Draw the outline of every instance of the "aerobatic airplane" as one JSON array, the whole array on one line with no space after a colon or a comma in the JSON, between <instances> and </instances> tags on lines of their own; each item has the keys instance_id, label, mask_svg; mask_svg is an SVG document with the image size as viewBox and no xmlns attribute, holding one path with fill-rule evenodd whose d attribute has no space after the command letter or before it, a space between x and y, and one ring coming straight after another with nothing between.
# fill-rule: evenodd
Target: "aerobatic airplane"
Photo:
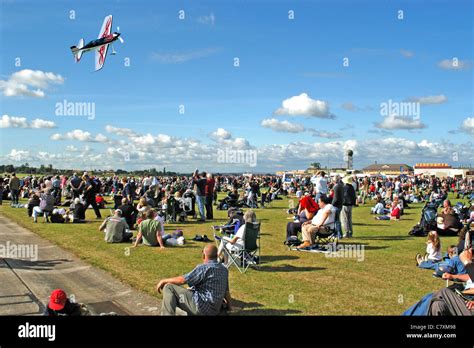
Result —
<instances>
[{"instance_id":1,"label":"aerobatic airplane","mask_svg":"<svg viewBox=\"0 0 474 348\"><path fill-rule=\"evenodd\" d=\"M79 62L81 58L83 53L94 50L96 51L95 58L95 71L100 70L104 65L109 45L112 45L112 55L115 55L116 53L113 47L113 42L118 39L122 43L125 41L119 36L121 35L118 31L111 34L112 22L112 15L108 15L110 16L105 17L102 27L99 34L98 39L91 41L86 45L84 45L84 39L81 38L77 46L70 47L73 54L76 62ZM119 31L119 28L116 29Z\"/></svg>"}]
</instances>

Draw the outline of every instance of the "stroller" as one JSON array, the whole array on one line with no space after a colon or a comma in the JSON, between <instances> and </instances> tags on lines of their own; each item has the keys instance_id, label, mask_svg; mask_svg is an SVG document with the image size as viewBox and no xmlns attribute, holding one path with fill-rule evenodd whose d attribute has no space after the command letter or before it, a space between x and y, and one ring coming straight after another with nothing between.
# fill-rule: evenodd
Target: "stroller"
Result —
<instances>
[{"instance_id":1,"label":"stroller","mask_svg":"<svg viewBox=\"0 0 474 348\"><path fill-rule=\"evenodd\" d=\"M436 230L437 225L436 222L438 204L433 202L429 202L431 203L426 203L422 210L420 222L416 225L413 228L409 233L410 236L418 236L422 237L427 236L430 230Z\"/></svg>"},{"instance_id":2,"label":"stroller","mask_svg":"<svg viewBox=\"0 0 474 348\"><path fill-rule=\"evenodd\" d=\"M470 215L469 210L470 209L461 202L457 202L453 207L454 212L458 215L459 219L462 221L468 220Z\"/></svg>"},{"instance_id":3,"label":"stroller","mask_svg":"<svg viewBox=\"0 0 474 348\"><path fill-rule=\"evenodd\" d=\"M195 212L193 208L192 199L191 197L183 197L177 201L178 203L178 211L177 215L178 215L179 222L185 222L187 218L188 215L194 216Z\"/></svg>"},{"instance_id":4,"label":"stroller","mask_svg":"<svg viewBox=\"0 0 474 348\"><path fill-rule=\"evenodd\" d=\"M173 223L177 221L177 214L179 206L178 202L173 196L169 196L161 206L161 210L157 213L168 223Z\"/></svg>"}]
</instances>

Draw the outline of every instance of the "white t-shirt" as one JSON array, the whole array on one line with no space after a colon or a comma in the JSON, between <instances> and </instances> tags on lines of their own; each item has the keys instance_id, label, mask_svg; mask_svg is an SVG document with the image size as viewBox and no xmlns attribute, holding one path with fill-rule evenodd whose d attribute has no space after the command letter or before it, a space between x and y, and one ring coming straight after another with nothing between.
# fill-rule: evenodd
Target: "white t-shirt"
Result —
<instances>
[{"instance_id":1,"label":"white t-shirt","mask_svg":"<svg viewBox=\"0 0 474 348\"><path fill-rule=\"evenodd\" d=\"M245 228L245 224L241 225L243 226L240 226L235 236L236 237L238 238L235 244L237 244L242 247L244 247L244 240Z\"/></svg>"},{"instance_id":2,"label":"white t-shirt","mask_svg":"<svg viewBox=\"0 0 474 348\"><path fill-rule=\"evenodd\" d=\"M161 228L160 234L163 236L165 234L164 225L164 221L163 217L159 216L161 215L156 215L155 218L155 220L160 222Z\"/></svg>"},{"instance_id":3,"label":"white t-shirt","mask_svg":"<svg viewBox=\"0 0 474 348\"><path fill-rule=\"evenodd\" d=\"M427 246L426 251L428 254L428 259L431 260L440 260L442 259L441 252L440 250L436 251L432 243L428 243Z\"/></svg>"},{"instance_id":4,"label":"white t-shirt","mask_svg":"<svg viewBox=\"0 0 474 348\"><path fill-rule=\"evenodd\" d=\"M317 214L313 217L312 222L313 225L323 225L328 225L334 223L335 219L335 215L336 211L335 207L330 204L326 204L322 209L318 210ZM330 213L326 220L324 221L323 222L324 216L327 212L331 212Z\"/></svg>"},{"instance_id":5,"label":"white t-shirt","mask_svg":"<svg viewBox=\"0 0 474 348\"><path fill-rule=\"evenodd\" d=\"M319 193L323 194L327 194L328 190L327 183L327 179L324 177L317 177L315 181L316 188L316 192Z\"/></svg>"}]
</instances>

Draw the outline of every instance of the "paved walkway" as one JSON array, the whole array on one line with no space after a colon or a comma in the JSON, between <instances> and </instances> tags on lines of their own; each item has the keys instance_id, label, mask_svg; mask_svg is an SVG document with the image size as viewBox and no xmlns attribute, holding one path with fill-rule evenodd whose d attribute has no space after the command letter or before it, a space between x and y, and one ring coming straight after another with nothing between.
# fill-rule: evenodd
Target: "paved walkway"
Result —
<instances>
[{"instance_id":1,"label":"paved walkway","mask_svg":"<svg viewBox=\"0 0 474 348\"><path fill-rule=\"evenodd\" d=\"M64 289L69 296L73 294L77 302L86 303L91 313L96 314L114 312L120 315L158 315L161 304L158 299L139 291L135 290L113 277L109 274L82 261L71 253L38 236L34 233L18 225L0 214L0 315L37 315L42 313L52 290L58 288ZM8 247L10 251L20 245L30 245L37 246L37 260L20 259L6 255L2 251Z\"/></svg>"}]
</instances>

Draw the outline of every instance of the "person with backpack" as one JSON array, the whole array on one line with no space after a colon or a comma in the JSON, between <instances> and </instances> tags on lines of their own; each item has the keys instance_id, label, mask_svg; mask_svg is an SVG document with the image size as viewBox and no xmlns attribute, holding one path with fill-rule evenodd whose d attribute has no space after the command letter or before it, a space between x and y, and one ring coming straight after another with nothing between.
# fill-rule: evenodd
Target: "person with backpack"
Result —
<instances>
[{"instance_id":1,"label":"person with backpack","mask_svg":"<svg viewBox=\"0 0 474 348\"><path fill-rule=\"evenodd\" d=\"M85 209L86 211L90 205L93 208L97 219L102 219L101 214L96 202L96 195L100 190L100 182L98 183L98 179L94 178L90 178L88 175L84 175L82 179L85 182L84 187L84 203Z\"/></svg>"},{"instance_id":2,"label":"person with backpack","mask_svg":"<svg viewBox=\"0 0 474 348\"><path fill-rule=\"evenodd\" d=\"M351 238L353 235L352 212L352 208L356 203L356 195L353 184L353 180L351 176L348 176L343 179L344 186L343 189L343 204L341 212L341 222L342 228L345 232L344 238Z\"/></svg>"}]
</instances>

